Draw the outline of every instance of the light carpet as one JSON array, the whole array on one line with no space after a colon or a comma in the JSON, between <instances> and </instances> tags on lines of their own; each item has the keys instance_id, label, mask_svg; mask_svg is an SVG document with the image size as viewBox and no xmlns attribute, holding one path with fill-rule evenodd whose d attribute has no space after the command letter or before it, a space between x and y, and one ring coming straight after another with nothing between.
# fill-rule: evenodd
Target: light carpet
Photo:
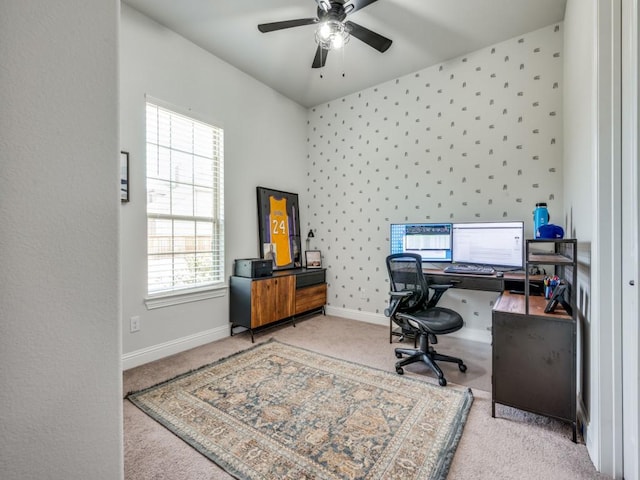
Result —
<instances>
[{"instance_id":1,"label":"light carpet","mask_svg":"<svg viewBox=\"0 0 640 480\"><path fill-rule=\"evenodd\" d=\"M319 354L275 341L269 341L163 383L129 395L128 400L238 479L445 479L473 399L470 390L440 387L426 382Z\"/></svg>"}]
</instances>

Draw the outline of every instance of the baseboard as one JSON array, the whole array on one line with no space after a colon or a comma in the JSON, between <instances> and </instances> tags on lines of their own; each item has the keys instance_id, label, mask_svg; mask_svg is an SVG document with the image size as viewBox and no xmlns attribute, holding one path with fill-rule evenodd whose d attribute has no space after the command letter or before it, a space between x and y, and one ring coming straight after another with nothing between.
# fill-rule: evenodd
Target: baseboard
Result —
<instances>
[{"instance_id":1,"label":"baseboard","mask_svg":"<svg viewBox=\"0 0 640 480\"><path fill-rule=\"evenodd\" d=\"M492 344L492 339L491 332L485 330L463 327L462 329L447 335L449 335L452 337L472 341L488 344Z\"/></svg>"},{"instance_id":2,"label":"baseboard","mask_svg":"<svg viewBox=\"0 0 640 480\"><path fill-rule=\"evenodd\" d=\"M357 310L326 306L325 309L326 314L359 321L385 326L389 326L389 318L381 314L379 314Z\"/></svg>"},{"instance_id":3,"label":"baseboard","mask_svg":"<svg viewBox=\"0 0 640 480\"><path fill-rule=\"evenodd\" d=\"M587 438L589 438L588 432L589 424L589 413L586 408L583 397L582 393L579 393L577 397L577 405L576 410L578 433L579 431L579 436L581 435L585 444L589 445L587 442Z\"/></svg>"},{"instance_id":4,"label":"baseboard","mask_svg":"<svg viewBox=\"0 0 640 480\"><path fill-rule=\"evenodd\" d=\"M208 330L160 344L138 350L122 355L122 365L123 371L132 368L215 341L229 336L229 326L223 326ZM326 306L325 310L326 314L383 326L389 326L389 319L382 314L342 308ZM467 328L464 328L449 335L453 337L490 344L491 340L490 332Z\"/></svg>"},{"instance_id":5,"label":"baseboard","mask_svg":"<svg viewBox=\"0 0 640 480\"><path fill-rule=\"evenodd\" d=\"M224 338L229 336L229 326L222 326L167 342L142 349L122 355L122 369L125 370L135 367L178 353Z\"/></svg>"},{"instance_id":6,"label":"baseboard","mask_svg":"<svg viewBox=\"0 0 640 480\"><path fill-rule=\"evenodd\" d=\"M381 314L379 314L357 310L326 306L325 310L327 314L349 319L361 321L378 325L385 326L389 326L389 318ZM491 332L485 330L466 328L462 329L449 335L456 338L488 344L492 343Z\"/></svg>"}]
</instances>

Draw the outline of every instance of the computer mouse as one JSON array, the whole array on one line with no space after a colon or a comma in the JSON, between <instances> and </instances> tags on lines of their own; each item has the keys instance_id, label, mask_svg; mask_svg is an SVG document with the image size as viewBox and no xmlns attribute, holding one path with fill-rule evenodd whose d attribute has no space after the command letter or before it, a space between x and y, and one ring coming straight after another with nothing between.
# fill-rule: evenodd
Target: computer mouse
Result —
<instances>
[{"instance_id":1,"label":"computer mouse","mask_svg":"<svg viewBox=\"0 0 640 480\"><path fill-rule=\"evenodd\" d=\"M504 273L504 272L500 271L496 272L496 278L500 278L504 277Z\"/></svg>"}]
</instances>

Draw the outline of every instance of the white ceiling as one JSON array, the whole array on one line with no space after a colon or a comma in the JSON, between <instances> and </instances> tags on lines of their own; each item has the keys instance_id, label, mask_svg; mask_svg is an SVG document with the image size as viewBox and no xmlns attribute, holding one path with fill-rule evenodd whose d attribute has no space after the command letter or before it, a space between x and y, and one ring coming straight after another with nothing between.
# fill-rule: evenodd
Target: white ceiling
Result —
<instances>
[{"instance_id":1,"label":"white ceiling","mask_svg":"<svg viewBox=\"0 0 640 480\"><path fill-rule=\"evenodd\" d=\"M267 33L258 32L257 25L276 21L315 17L317 4L314 0L123 0L129 5L305 107L311 107L364 89L563 20L566 0L379 0L348 16L350 20L391 39L393 43L385 53L381 53L355 38L351 38L343 52L329 52L325 68L311 69L316 49L314 24Z\"/></svg>"}]
</instances>

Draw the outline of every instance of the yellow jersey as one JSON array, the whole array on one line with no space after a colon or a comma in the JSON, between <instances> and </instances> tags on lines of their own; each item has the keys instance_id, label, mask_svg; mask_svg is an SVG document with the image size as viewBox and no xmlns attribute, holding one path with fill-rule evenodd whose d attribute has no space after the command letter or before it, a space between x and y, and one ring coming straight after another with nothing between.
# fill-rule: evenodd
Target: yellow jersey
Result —
<instances>
[{"instance_id":1,"label":"yellow jersey","mask_svg":"<svg viewBox=\"0 0 640 480\"><path fill-rule=\"evenodd\" d=\"M273 196L269 196L270 206L269 218L271 243L275 246L275 264L279 267L286 266L292 262L289 227L289 220L287 212L287 202L286 198L281 199L277 199Z\"/></svg>"}]
</instances>

